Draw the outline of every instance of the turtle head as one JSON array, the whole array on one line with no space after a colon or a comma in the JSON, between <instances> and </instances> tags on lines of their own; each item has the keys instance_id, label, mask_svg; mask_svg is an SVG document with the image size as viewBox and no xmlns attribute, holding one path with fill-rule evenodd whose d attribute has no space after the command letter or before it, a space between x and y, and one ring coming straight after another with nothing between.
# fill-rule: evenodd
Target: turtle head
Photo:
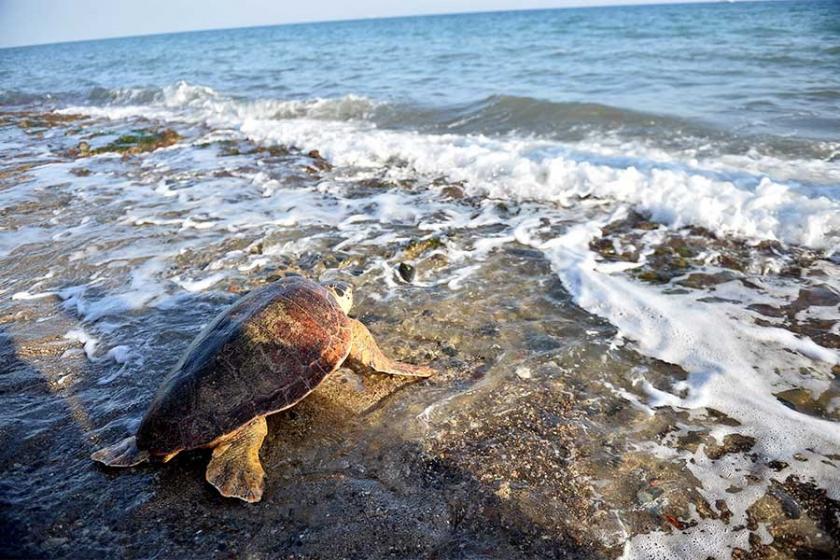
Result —
<instances>
[{"instance_id":1,"label":"turtle head","mask_svg":"<svg viewBox=\"0 0 840 560\"><path fill-rule=\"evenodd\" d=\"M342 310L347 314L350 310L353 304L353 288L349 283L341 281L334 280L325 282L322 284L334 297Z\"/></svg>"}]
</instances>

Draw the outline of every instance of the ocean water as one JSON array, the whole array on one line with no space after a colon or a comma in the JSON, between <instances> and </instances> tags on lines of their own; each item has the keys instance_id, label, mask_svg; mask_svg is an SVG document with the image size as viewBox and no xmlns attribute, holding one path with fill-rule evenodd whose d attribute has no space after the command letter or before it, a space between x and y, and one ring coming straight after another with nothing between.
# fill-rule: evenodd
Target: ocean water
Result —
<instances>
[{"instance_id":1,"label":"ocean water","mask_svg":"<svg viewBox=\"0 0 840 560\"><path fill-rule=\"evenodd\" d=\"M113 440L134 428L163 371L172 366L197 330L237 294L288 272L350 279L363 295L358 307L390 344L439 367L441 379L390 406L416 410L410 418L387 417L430 455L458 423L482 424L482 399L527 387L522 393L572 395L589 417L568 420L589 433L576 468L601 516L562 529L613 557L727 557L748 549L757 557L830 554L840 543L835 516L840 490L840 8L836 1L695 4L486 13L294 25L175 34L0 50L0 307L7 360L1 417L12 429L6 437L7 503L27 515L51 515L50 532L64 515L99 524L67 504L101 484L121 484L123 493L142 489L144 507L157 507L151 472L120 483L88 464L92 441ZM768 513L768 502L795 493L786 485L811 484L823 501L817 506L797 505L805 522L795 526ZM112 148L125 134L155 134L175 130L177 139L153 151L123 154ZM74 555L35 544L39 529L16 524L20 553ZM632 486L652 472L672 472L670 491ZM70 468L43 455L50 445L81 474L57 487L51 481ZM510 479L523 503L553 488ZM116 489L107 502L85 503L97 512L128 507ZM533 515L532 523L568 516L568 504ZM77 551L94 554L111 550L96 538ZM477 458L465 455L463 468L480 479ZM568 472L569 463L547 463L546 470Z\"/></svg>"}]
</instances>

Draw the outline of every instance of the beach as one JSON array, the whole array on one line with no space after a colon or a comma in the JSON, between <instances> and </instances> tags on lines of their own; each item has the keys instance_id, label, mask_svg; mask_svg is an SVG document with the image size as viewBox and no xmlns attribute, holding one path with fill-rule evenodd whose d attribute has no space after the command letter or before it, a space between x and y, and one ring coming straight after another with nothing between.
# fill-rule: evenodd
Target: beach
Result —
<instances>
[{"instance_id":1,"label":"beach","mask_svg":"<svg viewBox=\"0 0 840 560\"><path fill-rule=\"evenodd\" d=\"M0 471L0 555L12 557L493 558L836 558L840 545L840 141L836 5L818 1L582 9L405 18L216 31L0 50L0 68L8 78L0 91ZM156 389L203 327L248 291L293 275L350 282L356 295L351 315L366 324L388 355L437 370L425 381L340 369L296 407L271 416L261 458L267 475L264 499L255 505L223 498L203 479L209 451L184 452L167 464L113 471L91 462L90 453L133 433Z\"/></svg>"}]
</instances>

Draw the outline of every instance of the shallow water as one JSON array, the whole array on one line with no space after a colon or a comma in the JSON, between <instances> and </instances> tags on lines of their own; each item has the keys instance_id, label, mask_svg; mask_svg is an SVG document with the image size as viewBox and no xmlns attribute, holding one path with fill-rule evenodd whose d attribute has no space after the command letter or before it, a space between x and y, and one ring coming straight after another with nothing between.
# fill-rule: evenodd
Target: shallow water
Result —
<instances>
[{"instance_id":1,"label":"shallow water","mask_svg":"<svg viewBox=\"0 0 840 560\"><path fill-rule=\"evenodd\" d=\"M132 556L227 555L325 557L830 557L839 547L840 464L840 273L840 165L837 161L837 29L830 25L831 3L813 2L560 11L405 19L202 33L0 51L0 63L8 79L0 127L0 351L2 355L2 489L3 555L82 557L125 551ZM206 453L185 454L166 466L114 472L94 467L88 454L134 430L152 393L198 331L241 293L289 274L348 279L357 287L354 314L369 326L389 355L431 364L440 374L420 383L340 371L301 405L272 418L262 456L268 477L264 501L253 507L223 500L203 481ZM665 67L645 53L653 47L676 53ZM634 64L603 65L620 53Z\"/></svg>"}]
</instances>

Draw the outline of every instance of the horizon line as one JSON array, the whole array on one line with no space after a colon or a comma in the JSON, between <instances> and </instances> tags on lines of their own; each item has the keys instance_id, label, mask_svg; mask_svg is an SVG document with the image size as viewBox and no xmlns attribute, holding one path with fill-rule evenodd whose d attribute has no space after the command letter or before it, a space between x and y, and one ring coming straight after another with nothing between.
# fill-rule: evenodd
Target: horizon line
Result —
<instances>
[{"instance_id":1,"label":"horizon line","mask_svg":"<svg viewBox=\"0 0 840 560\"><path fill-rule=\"evenodd\" d=\"M123 35L106 36L50 42L42 42L0 46L0 50L18 49L103 41L142 38L196 33L266 28L334 23L372 21L450 16L549 11L615 8L634 8L667 5L724 4L736 3L741 4L792 1L796 0L639 0L626 3L621 2L597 5L579 5L491 10L470 10L451 12L440 12L368 17L305 20L263 24L228 27L213 27Z\"/></svg>"}]
</instances>

